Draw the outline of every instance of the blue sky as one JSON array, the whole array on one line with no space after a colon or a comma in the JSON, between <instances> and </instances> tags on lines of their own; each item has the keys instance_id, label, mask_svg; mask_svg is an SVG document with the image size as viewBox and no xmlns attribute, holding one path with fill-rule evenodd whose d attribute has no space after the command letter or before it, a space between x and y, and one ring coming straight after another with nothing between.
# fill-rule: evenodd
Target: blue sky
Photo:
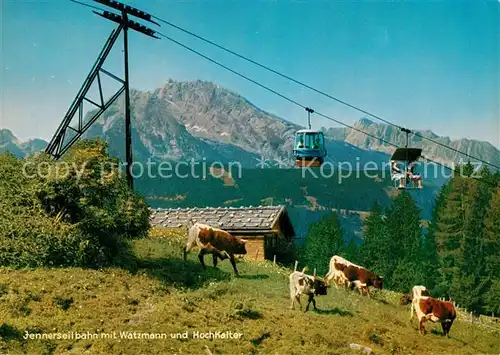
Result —
<instances>
[{"instance_id":1,"label":"blue sky","mask_svg":"<svg viewBox=\"0 0 500 355\"><path fill-rule=\"evenodd\" d=\"M500 5L498 1L355 1L225 1L221 0L175 1L130 1L128 3L183 27L398 124L412 128L431 129L441 135L487 140L500 148L499 106L500 90L499 55ZM66 0L35 1L2 0L2 19L1 88L2 92L1 127L10 129L21 139L39 137L49 139L62 119L114 25L94 14L91 10ZM220 68L164 39L156 40L130 32L130 71L131 87L143 90L152 90L163 85L170 78L177 80L210 80L239 93L261 108L294 122L306 124L305 112L280 98ZM311 92L162 24L160 31L308 106L350 124L360 118L362 114ZM121 74L121 40L105 65L108 70ZM335 126L333 122L315 118L312 127Z\"/></svg>"}]
</instances>

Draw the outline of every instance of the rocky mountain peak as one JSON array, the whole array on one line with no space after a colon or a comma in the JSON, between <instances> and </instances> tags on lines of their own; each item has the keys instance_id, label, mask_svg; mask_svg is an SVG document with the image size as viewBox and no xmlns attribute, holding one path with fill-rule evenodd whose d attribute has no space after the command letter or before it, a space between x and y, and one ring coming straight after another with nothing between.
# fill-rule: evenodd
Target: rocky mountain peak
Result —
<instances>
[{"instance_id":1,"label":"rocky mountain peak","mask_svg":"<svg viewBox=\"0 0 500 355\"><path fill-rule=\"evenodd\" d=\"M7 129L0 129L0 145L11 143L17 144L18 142L18 140L14 135L11 130Z\"/></svg>"}]
</instances>

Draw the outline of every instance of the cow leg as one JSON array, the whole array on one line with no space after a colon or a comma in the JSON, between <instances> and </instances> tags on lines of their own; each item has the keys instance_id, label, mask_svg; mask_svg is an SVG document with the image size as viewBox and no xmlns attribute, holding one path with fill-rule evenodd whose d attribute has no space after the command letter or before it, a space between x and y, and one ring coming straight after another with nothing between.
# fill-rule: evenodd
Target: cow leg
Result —
<instances>
[{"instance_id":1,"label":"cow leg","mask_svg":"<svg viewBox=\"0 0 500 355\"><path fill-rule=\"evenodd\" d=\"M295 296L294 294L291 298L291 302L290 309L294 310L295 308Z\"/></svg>"},{"instance_id":2,"label":"cow leg","mask_svg":"<svg viewBox=\"0 0 500 355\"><path fill-rule=\"evenodd\" d=\"M426 320L426 319L425 315L423 318L422 316L419 323L419 327L421 334L425 335L426 334L426 330L425 329L424 324Z\"/></svg>"},{"instance_id":3,"label":"cow leg","mask_svg":"<svg viewBox=\"0 0 500 355\"><path fill-rule=\"evenodd\" d=\"M208 244L207 246L203 248L205 250L205 254L211 253L212 254L213 262L213 266L216 267L217 265L217 258L219 258L223 261L226 257L224 254L214 247L212 245Z\"/></svg>"},{"instance_id":4,"label":"cow leg","mask_svg":"<svg viewBox=\"0 0 500 355\"><path fill-rule=\"evenodd\" d=\"M447 332L447 321L443 321L442 323L441 321L441 324L443 332L442 336L446 336Z\"/></svg>"},{"instance_id":5,"label":"cow leg","mask_svg":"<svg viewBox=\"0 0 500 355\"><path fill-rule=\"evenodd\" d=\"M306 306L305 311L306 313L309 309L309 308L311 301L311 296L313 296L309 294L308 296L308 300Z\"/></svg>"},{"instance_id":6,"label":"cow leg","mask_svg":"<svg viewBox=\"0 0 500 355\"><path fill-rule=\"evenodd\" d=\"M345 280L342 278L338 276L336 276L335 281L335 286L337 289L343 285L345 288L346 284L345 286Z\"/></svg>"},{"instance_id":7,"label":"cow leg","mask_svg":"<svg viewBox=\"0 0 500 355\"><path fill-rule=\"evenodd\" d=\"M358 289L361 295L364 296L365 294L365 290L364 286L360 286Z\"/></svg>"},{"instance_id":8,"label":"cow leg","mask_svg":"<svg viewBox=\"0 0 500 355\"><path fill-rule=\"evenodd\" d=\"M363 286L358 283L355 282L354 284L356 289L362 297L364 295L363 292Z\"/></svg>"},{"instance_id":9,"label":"cow leg","mask_svg":"<svg viewBox=\"0 0 500 355\"><path fill-rule=\"evenodd\" d=\"M314 298L314 295L313 294L309 294L308 298L308 302L306 308L306 313L309 309L310 304L312 301L313 305L314 310L317 310L316 306L316 302Z\"/></svg>"},{"instance_id":10,"label":"cow leg","mask_svg":"<svg viewBox=\"0 0 500 355\"><path fill-rule=\"evenodd\" d=\"M239 275L239 273L236 266L235 258L233 253L228 254L230 255L230 261L234 270L235 273L238 277Z\"/></svg>"},{"instance_id":11,"label":"cow leg","mask_svg":"<svg viewBox=\"0 0 500 355\"><path fill-rule=\"evenodd\" d=\"M205 268L206 270L206 267L204 261L204 255L210 252L210 251L204 248L202 248L198 256L201 264L204 270Z\"/></svg>"},{"instance_id":12,"label":"cow leg","mask_svg":"<svg viewBox=\"0 0 500 355\"><path fill-rule=\"evenodd\" d=\"M452 325L453 324L453 320L445 320L445 321L441 323L443 331L443 336L447 336L449 339L449 332Z\"/></svg>"},{"instance_id":13,"label":"cow leg","mask_svg":"<svg viewBox=\"0 0 500 355\"><path fill-rule=\"evenodd\" d=\"M302 310L302 306L300 300L300 295L301 294L297 295L296 294L295 299L299 305L300 310Z\"/></svg>"},{"instance_id":14,"label":"cow leg","mask_svg":"<svg viewBox=\"0 0 500 355\"><path fill-rule=\"evenodd\" d=\"M338 289L340 281L338 276L334 275L333 274L332 278L335 288Z\"/></svg>"},{"instance_id":15,"label":"cow leg","mask_svg":"<svg viewBox=\"0 0 500 355\"><path fill-rule=\"evenodd\" d=\"M448 321L447 334L448 339L449 337L449 333L453 323L454 323L454 319L452 319L452 321L451 319L449 323Z\"/></svg>"}]
</instances>

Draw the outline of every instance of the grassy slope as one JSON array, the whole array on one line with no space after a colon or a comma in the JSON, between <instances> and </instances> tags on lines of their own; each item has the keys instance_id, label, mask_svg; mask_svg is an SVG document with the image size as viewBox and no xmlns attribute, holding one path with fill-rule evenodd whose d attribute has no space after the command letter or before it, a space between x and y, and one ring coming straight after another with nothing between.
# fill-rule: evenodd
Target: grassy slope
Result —
<instances>
[{"instance_id":1,"label":"grassy slope","mask_svg":"<svg viewBox=\"0 0 500 355\"><path fill-rule=\"evenodd\" d=\"M181 260L179 235L168 239L157 237L135 241L133 245L139 268L133 272L117 268L101 270L65 269L41 269L17 271L2 268L0 275L0 320L4 322L1 328L0 353L59 353L88 351L94 354L123 353L138 354L142 353L205 354L205 344L215 354L248 354L252 353L275 354L344 354L356 353L348 348L351 342L371 347L378 354L464 354L497 353L500 348L500 333L492 331L488 332L458 320L451 328L451 339L441 338L439 325L428 324L429 334L424 337L416 331L416 321L409 323L409 309L396 304L397 295L384 291L371 300L343 290L330 289L329 295L317 298L319 311L306 313L289 310L288 287L288 270L273 265L267 262L240 262L238 266L243 277L235 279L228 261L224 261L218 270L209 267L204 273L197 260L196 252L191 254L187 263ZM197 330L202 331L230 331L244 333L240 340L189 340L167 339L145 340L113 339L81 340L22 340L25 330L32 332L111 332L129 331L171 333Z\"/></svg>"}]
</instances>

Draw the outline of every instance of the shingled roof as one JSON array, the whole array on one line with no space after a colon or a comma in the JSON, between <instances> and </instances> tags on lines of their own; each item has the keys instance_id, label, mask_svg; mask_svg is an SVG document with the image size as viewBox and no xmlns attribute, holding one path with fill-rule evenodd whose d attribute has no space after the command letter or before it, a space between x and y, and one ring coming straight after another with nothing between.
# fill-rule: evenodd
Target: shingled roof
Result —
<instances>
[{"instance_id":1,"label":"shingled roof","mask_svg":"<svg viewBox=\"0 0 500 355\"><path fill-rule=\"evenodd\" d=\"M261 232L271 231L274 226L280 217L284 216L288 219L285 206L263 206L251 207L229 207L223 208L219 207L163 209L151 209L151 215L150 220L151 226L168 227L179 227L186 226L191 218L193 222L198 222L211 225L229 231L248 231Z\"/></svg>"}]
</instances>

